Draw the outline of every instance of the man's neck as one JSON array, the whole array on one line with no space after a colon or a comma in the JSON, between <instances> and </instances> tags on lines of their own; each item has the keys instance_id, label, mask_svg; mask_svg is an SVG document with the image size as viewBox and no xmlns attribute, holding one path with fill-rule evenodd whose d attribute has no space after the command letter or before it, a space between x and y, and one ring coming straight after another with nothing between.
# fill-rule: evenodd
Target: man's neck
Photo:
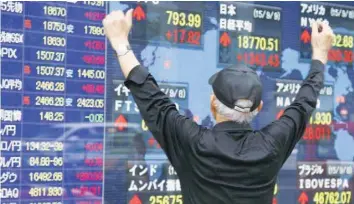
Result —
<instances>
[{"instance_id":1,"label":"man's neck","mask_svg":"<svg viewBox=\"0 0 354 204\"><path fill-rule=\"evenodd\" d=\"M215 121L217 122L215 123L222 123L220 122L230 121L230 120L220 115L216 115Z\"/></svg>"}]
</instances>

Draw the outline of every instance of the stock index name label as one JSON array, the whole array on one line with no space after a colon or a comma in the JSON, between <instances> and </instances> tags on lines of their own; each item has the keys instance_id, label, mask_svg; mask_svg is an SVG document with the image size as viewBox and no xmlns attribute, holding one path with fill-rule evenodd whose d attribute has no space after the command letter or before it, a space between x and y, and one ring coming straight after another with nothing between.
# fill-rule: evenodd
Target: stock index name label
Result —
<instances>
[{"instance_id":1,"label":"stock index name label","mask_svg":"<svg viewBox=\"0 0 354 204\"><path fill-rule=\"evenodd\" d=\"M218 62L220 66L225 66L238 63L249 65L256 68L260 67L267 70L280 70L281 62L280 56L281 52L281 24L282 14L280 8L234 2L220 2L219 5L218 17L219 29L219 49Z\"/></svg>"},{"instance_id":2,"label":"stock index name label","mask_svg":"<svg viewBox=\"0 0 354 204\"><path fill-rule=\"evenodd\" d=\"M148 163L144 161L127 161L127 181L128 183L127 188L128 194L127 194L129 203L147 203L152 204L165 203L169 203L182 204L181 185L176 172L170 164L163 160L155 160Z\"/></svg>"},{"instance_id":3,"label":"stock index name label","mask_svg":"<svg viewBox=\"0 0 354 204\"><path fill-rule=\"evenodd\" d=\"M350 179L353 175L354 166L352 162L335 161L320 162L297 162L297 179L298 184L297 186L300 191L298 198L299 203L333 204L351 204L353 199L352 200L353 185Z\"/></svg>"},{"instance_id":4,"label":"stock index name label","mask_svg":"<svg viewBox=\"0 0 354 204\"><path fill-rule=\"evenodd\" d=\"M328 59L330 63L336 63L349 64L353 63L353 57L354 39L353 35L354 27L353 20L354 22L354 7L340 6L341 5L323 3L319 2L301 2L300 7L300 49L300 60L310 61L312 53L311 46L311 24L317 20L322 20L328 22L332 28L335 34L335 37L333 42L333 46L328 55Z\"/></svg>"}]
</instances>

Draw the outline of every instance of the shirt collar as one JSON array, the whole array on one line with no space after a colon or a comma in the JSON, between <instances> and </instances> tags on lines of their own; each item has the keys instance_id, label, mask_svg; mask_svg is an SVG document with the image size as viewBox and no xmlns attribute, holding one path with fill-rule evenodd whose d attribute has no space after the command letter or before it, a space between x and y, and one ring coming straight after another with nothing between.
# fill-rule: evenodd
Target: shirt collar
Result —
<instances>
[{"instance_id":1,"label":"shirt collar","mask_svg":"<svg viewBox=\"0 0 354 204\"><path fill-rule=\"evenodd\" d=\"M213 130L218 131L228 131L232 132L247 131L251 131L253 130L250 125L249 123L239 123L232 121L224 121L226 122L221 122L217 124L213 127Z\"/></svg>"}]
</instances>

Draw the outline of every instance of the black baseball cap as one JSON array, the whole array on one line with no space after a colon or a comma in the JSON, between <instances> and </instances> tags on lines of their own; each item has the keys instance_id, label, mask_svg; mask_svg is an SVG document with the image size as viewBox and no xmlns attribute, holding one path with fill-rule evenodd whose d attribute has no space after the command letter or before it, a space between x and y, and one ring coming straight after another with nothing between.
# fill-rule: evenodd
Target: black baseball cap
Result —
<instances>
[{"instance_id":1,"label":"black baseball cap","mask_svg":"<svg viewBox=\"0 0 354 204\"><path fill-rule=\"evenodd\" d=\"M251 112L255 110L259 106L261 102L262 90L262 85L260 79L255 71L245 65L236 65L226 68L225 68L211 76L209 80L209 84L212 85L212 88L217 99L229 108L236 109L242 112ZM253 102L252 107L244 107L236 106L236 102L240 99L247 99Z\"/></svg>"}]
</instances>

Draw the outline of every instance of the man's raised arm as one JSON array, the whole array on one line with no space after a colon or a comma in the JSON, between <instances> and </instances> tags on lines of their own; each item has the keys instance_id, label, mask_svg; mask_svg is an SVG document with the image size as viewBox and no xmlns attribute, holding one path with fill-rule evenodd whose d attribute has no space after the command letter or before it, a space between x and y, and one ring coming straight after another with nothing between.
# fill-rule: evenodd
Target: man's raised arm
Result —
<instances>
[{"instance_id":1,"label":"man's raised arm","mask_svg":"<svg viewBox=\"0 0 354 204\"><path fill-rule=\"evenodd\" d=\"M129 46L128 37L132 24L132 9L125 14L121 11L114 11L105 17L103 22L105 33L117 55L123 73L126 78L125 84L130 90L142 116L148 128L164 150L170 161L175 167L181 165L179 164L184 161L178 158L187 152L192 144L192 139L198 135L200 128L195 122L179 114L175 104L161 91L152 75L148 72L146 68L142 67Z\"/></svg>"},{"instance_id":2,"label":"man's raised arm","mask_svg":"<svg viewBox=\"0 0 354 204\"><path fill-rule=\"evenodd\" d=\"M299 91L291 105L286 108L283 115L276 121L265 127L260 131L272 136L264 139L271 140L272 146L275 147L277 152L284 153L284 162L292 151L296 144L300 139L304 132L309 119L316 108L320 90L324 87L324 67L327 62L327 56L332 44L333 36L333 32L328 24L317 22L312 25L312 34L311 38L312 48L312 61L310 70Z\"/></svg>"}]
</instances>

